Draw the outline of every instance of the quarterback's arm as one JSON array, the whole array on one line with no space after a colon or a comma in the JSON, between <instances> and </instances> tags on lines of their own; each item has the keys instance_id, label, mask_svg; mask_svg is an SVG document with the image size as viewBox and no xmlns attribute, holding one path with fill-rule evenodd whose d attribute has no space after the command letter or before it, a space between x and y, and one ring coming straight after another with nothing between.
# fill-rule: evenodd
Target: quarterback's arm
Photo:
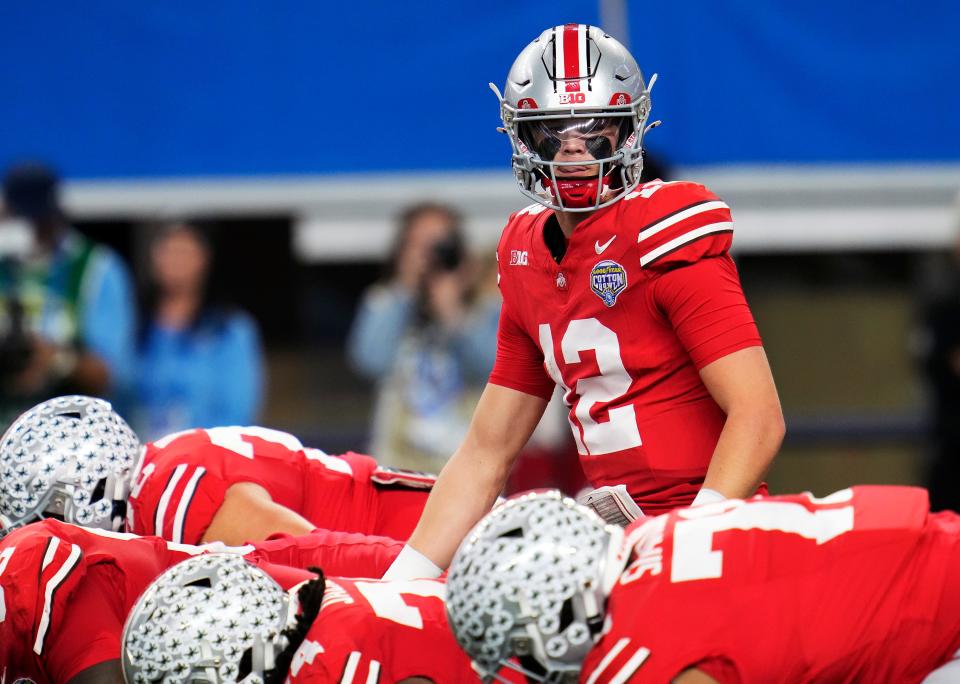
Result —
<instances>
[{"instance_id":1,"label":"quarterback's arm","mask_svg":"<svg viewBox=\"0 0 960 684\"><path fill-rule=\"evenodd\" d=\"M464 441L442 470L426 503L423 515L407 544L442 568L447 567L458 545L477 521L489 511L504 485L516 456L526 443L545 410L547 401L539 397L491 383L487 385L480 399Z\"/></svg>"},{"instance_id":2,"label":"quarterback's arm","mask_svg":"<svg viewBox=\"0 0 960 684\"><path fill-rule=\"evenodd\" d=\"M724 356L702 368L700 375L707 389L727 417L709 466L703 486L719 493L728 498L741 498L751 496L762 480L780 447L785 431L783 415L770 368L763 347L751 346Z\"/></svg>"},{"instance_id":3,"label":"quarterback's arm","mask_svg":"<svg viewBox=\"0 0 960 684\"><path fill-rule=\"evenodd\" d=\"M673 684L720 684L716 679L698 669L691 668L683 672L673 680Z\"/></svg>"},{"instance_id":4,"label":"quarterback's arm","mask_svg":"<svg viewBox=\"0 0 960 684\"><path fill-rule=\"evenodd\" d=\"M259 485L247 482L232 484L226 492L223 502L217 511L202 538L203 543L218 541L228 545L240 545L250 541L261 541L276 533L287 533L293 535L305 535L317 527L295 512L273 501L267 491Z\"/></svg>"}]
</instances>

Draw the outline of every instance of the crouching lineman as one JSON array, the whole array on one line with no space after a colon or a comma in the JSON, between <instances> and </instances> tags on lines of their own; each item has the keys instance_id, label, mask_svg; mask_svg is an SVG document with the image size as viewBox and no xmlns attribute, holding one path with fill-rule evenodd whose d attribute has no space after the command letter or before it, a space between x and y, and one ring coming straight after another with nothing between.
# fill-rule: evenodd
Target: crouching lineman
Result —
<instances>
[{"instance_id":1,"label":"crouching lineman","mask_svg":"<svg viewBox=\"0 0 960 684\"><path fill-rule=\"evenodd\" d=\"M66 396L43 402L18 418L0 440L0 530L54 515L70 522L120 531L126 522L127 531L158 536L177 543L221 542L235 544L264 539L275 533L305 534L317 528L406 539L418 519L433 481L432 476L380 467L372 457L349 453L339 457L304 448L293 435L263 428L226 427L175 433L142 448L136 435L106 401L82 396Z\"/></svg>"},{"instance_id":2,"label":"crouching lineman","mask_svg":"<svg viewBox=\"0 0 960 684\"><path fill-rule=\"evenodd\" d=\"M288 593L260 569L233 554L214 554L186 560L160 575L132 608L124 630L123 667L126 682L141 684L166 681L165 676L173 673L178 681L216 683L233 681L302 684L338 682L345 684L455 684L480 682L467 656L458 647L446 620L444 602L445 584L439 579L424 579L395 582L318 577ZM522 682L521 678L507 671L502 682Z\"/></svg>"},{"instance_id":3,"label":"crouching lineman","mask_svg":"<svg viewBox=\"0 0 960 684\"><path fill-rule=\"evenodd\" d=\"M637 682L723 683L734 682L956 682L953 659L960 646L960 516L952 512L930 513L926 491L908 487L853 487L820 500L808 494L726 501L677 511L633 525L625 531L605 525L595 514L554 492L526 495L504 503L479 523L456 554L448 578L448 615L458 640L488 680L515 655L537 681L597 684Z\"/></svg>"},{"instance_id":4,"label":"crouching lineman","mask_svg":"<svg viewBox=\"0 0 960 684\"><path fill-rule=\"evenodd\" d=\"M264 568L282 586L291 587L316 575L300 568L322 565L346 574L366 569L356 562L357 554L339 545L316 543L316 536L289 537L235 548L217 544L200 547L169 543L156 537L146 537L82 527L50 519L15 529L0 540L0 681L10 682L25 677L38 683L78 684L120 681L120 646L123 623L135 600L160 572L184 559L209 552L229 550ZM365 546L373 555L369 560L382 572L398 553L403 544L392 541L392 547Z\"/></svg>"}]
</instances>

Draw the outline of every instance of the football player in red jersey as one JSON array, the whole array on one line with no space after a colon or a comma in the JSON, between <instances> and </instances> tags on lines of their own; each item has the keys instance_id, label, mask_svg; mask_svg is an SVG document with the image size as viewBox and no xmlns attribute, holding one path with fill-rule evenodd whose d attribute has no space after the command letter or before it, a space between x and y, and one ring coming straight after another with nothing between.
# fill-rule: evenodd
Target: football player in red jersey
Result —
<instances>
[{"instance_id":1,"label":"football player in red jersey","mask_svg":"<svg viewBox=\"0 0 960 684\"><path fill-rule=\"evenodd\" d=\"M128 507L128 528L135 533L156 535L177 542L195 543L217 541L233 544L262 539L277 531L302 535L316 528L362 533L406 540L416 524L435 478L431 475L382 467L372 457L353 453L334 456L303 446L296 437L280 431L259 427L221 427L191 430L173 434L147 445L141 464L136 467Z\"/></svg>"},{"instance_id":2,"label":"football player in red jersey","mask_svg":"<svg viewBox=\"0 0 960 684\"><path fill-rule=\"evenodd\" d=\"M177 433L143 447L122 418L103 400L82 396L64 396L44 402L20 416L0 438L0 532L49 516L75 523L117 531L123 528L125 513L128 530L141 534L154 534L174 542L221 541L232 544L264 539L275 533L305 534L315 529L323 540L337 536L328 530L371 534L370 543L382 543L381 535L404 540L416 524L434 477L380 466L370 457L351 453L331 457L316 449L305 449L293 435L263 428L217 428Z\"/></svg>"},{"instance_id":3,"label":"football player in red jersey","mask_svg":"<svg viewBox=\"0 0 960 684\"><path fill-rule=\"evenodd\" d=\"M242 547L227 547L219 543L202 547L168 543L161 539L82 527L50 519L13 530L0 540L0 671L9 683L19 677L30 678L39 684L119 681L121 632L127 613L150 582L165 569L189 557L213 551L231 550L263 568L286 588L316 576L300 568L323 566L340 573L379 576L400 550L401 544L387 539L373 544L367 536L342 533L327 533L339 537L332 543L313 534L302 537L285 537ZM362 553L358 553L357 544L363 544Z\"/></svg>"},{"instance_id":4,"label":"football player in red jersey","mask_svg":"<svg viewBox=\"0 0 960 684\"><path fill-rule=\"evenodd\" d=\"M295 600L266 579L266 574L235 556L215 556L187 560L158 577L130 612L124 635L123 667L127 682L161 682L174 662L181 681L250 681L259 676L269 684L302 684L338 682L342 684L463 684L480 682L467 656L459 649L446 620L443 581L433 579L390 582L319 577L298 587ZM243 663L244 647L236 644L243 629L253 650L249 659ZM503 682L523 682L517 673L506 670L499 675ZM215 661L222 670L218 680L209 669ZM168 636L175 633L181 640L173 645ZM222 668L228 668L234 679L223 677Z\"/></svg>"},{"instance_id":5,"label":"football player in red jersey","mask_svg":"<svg viewBox=\"0 0 960 684\"><path fill-rule=\"evenodd\" d=\"M448 581L448 613L459 642L486 674L495 671L501 661L522 652L530 654L527 666L540 668L539 681L579 681L587 684L788 682L792 683L958 681L960 638L960 516L952 512L930 513L927 493L919 488L866 486L843 490L820 500L808 494L733 500L679 510L635 524L625 531L602 523L592 512L555 493L526 495L498 507L472 533L453 561Z\"/></svg>"},{"instance_id":6,"label":"football player in red jersey","mask_svg":"<svg viewBox=\"0 0 960 684\"><path fill-rule=\"evenodd\" d=\"M621 44L596 27L570 24L549 29L522 51L510 71L501 104L502 121L513 147L513 167L522 192L537 203L509 217L498 248L500 288L503 296L496 363L465 440L443 470L414 535L387 577L422 576L447 564L464 533L493 505L517 454L538 422L555 384L565 389L570 422L586 475L594 487L623 486L645 514L657 514L679 506L754 494L783 439L784 423L771 372L729 252L733 228L729 207L703 186L687 182L639 184L643 157L642 142L650 109L650 91L634 58Z\"/></svg>"}]
</instances>

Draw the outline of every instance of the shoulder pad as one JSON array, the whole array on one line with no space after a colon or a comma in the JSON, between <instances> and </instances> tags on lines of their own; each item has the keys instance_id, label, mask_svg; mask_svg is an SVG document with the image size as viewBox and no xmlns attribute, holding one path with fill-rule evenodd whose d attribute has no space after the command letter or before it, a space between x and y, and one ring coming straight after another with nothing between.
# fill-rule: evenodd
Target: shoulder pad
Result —
<instances>
[{"instance_id":1,"label":"shoulder pad","mask_svg":"<svg viewBox=\"0 0 960 684\"><path fill-rule=\"evenodd\" d=\"M529 242L533 225L548 208L542 205L534 203L511 214L502 232L497 248L497 259L501 267L506 264L526 263L529 247L526 246ZM503 271L498 272L498 285L501 276Z\"/></svg>"},{"instance_id":2,"label":"shoulder pad","mask_svg":"<svg viewBox=\"0 0 960 684\"><path fill-rule=\"evenodd\" d=\"M538 220L540 214L541 214L549 209L542 205L534 203L510 214L509 218L503 231L503 236L516 231L521 230L523 226L527 226Z\"/></svg>"},{"instance_id":3,"label":"shoulder pad","mask_svg":"<svg viewBox=\"0 0 960 684\"><path fill-rule=\"evenodd\" d=\"M689 182L653 182L643 186L626 200L631 204L638 203L634 212L641 225L637 239L641 267L655 271L668 270L693 263L703 258L719 256L727 252L732 244L733 221L728 206L703 185Z\"/></svg>"}]
</instances>

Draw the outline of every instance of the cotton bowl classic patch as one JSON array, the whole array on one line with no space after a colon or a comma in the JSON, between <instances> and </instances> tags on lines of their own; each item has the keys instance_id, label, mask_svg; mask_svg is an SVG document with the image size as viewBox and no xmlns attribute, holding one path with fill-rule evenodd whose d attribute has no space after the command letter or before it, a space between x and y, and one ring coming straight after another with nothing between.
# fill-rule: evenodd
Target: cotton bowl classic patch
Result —
<instances>
[{"instance_id":1,"label":"cotton bowl classic patch","mask_svg":"<svg viewBox=\"0 0 960 684\"><path fill-rule=\"evenodd\" d=\"M590 275L591 288L596 295L601 298L608 307L612 307L615 303L618 296L627 287L627 278L625 269L617 262L610 260L605 260L596 264L593 268Z\"/></svg>"}]
</instances>

